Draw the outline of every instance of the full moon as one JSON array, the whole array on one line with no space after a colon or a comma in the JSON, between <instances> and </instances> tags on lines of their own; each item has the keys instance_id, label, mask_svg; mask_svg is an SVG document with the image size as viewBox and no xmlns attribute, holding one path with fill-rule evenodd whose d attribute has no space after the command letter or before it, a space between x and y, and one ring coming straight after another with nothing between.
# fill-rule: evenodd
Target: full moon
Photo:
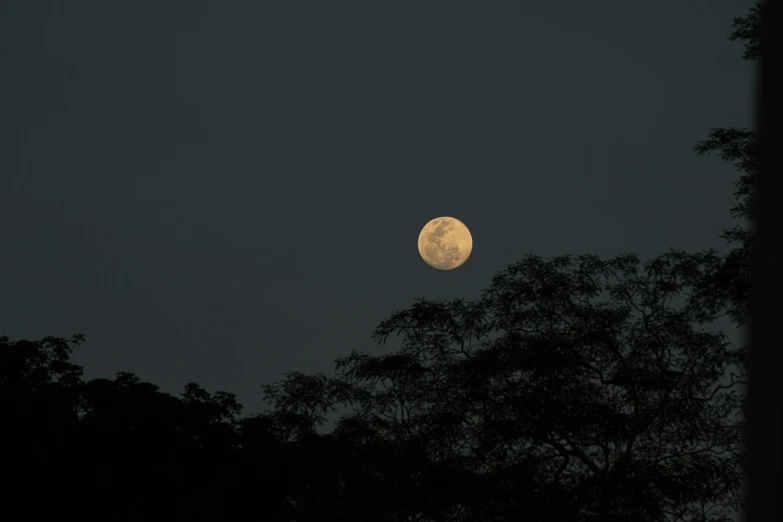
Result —
<instances>
[{"instance_id":1,"label":"full moon","mask_svg":"<svg viewBox=\"0 0 783 522\"><path fill-rule=\"evenodd\" d=\"M472 237L468 228L460 220L450 217L438 217L427 223L420 232L418 243L419 252L423 260L432 267L441 270L450 270L458 267L465 263L472 251Z\"/></svg>"}]
</instances>

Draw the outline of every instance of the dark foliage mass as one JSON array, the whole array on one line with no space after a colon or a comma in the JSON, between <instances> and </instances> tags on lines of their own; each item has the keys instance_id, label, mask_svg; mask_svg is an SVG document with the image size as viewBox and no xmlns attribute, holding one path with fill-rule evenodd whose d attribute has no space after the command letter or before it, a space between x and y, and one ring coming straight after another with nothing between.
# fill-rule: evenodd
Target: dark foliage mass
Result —
<instances>
[{"instance_id":1,"label":"dark foliage mass","mask_svg":"<svg viewBox=\"0 0 783 522\"><path fill-rule=\"evenodd\" d=\"M765 3L757 2L744 17L739 17L735 18L733 24L734 31L729 35L729 39L733 41L743 41L745 44L744 59L754 60L759 57L762 49L761 26L761 18L766 7Z\"/></svg>"},{"instance_id":2,"label":"dark foliage mass","mask_svg":"<svg viewBox=\"0 0 783 522\"><path fill-rule=\"evenodd\" d=\"M738 506L744 460L742 384L748 347L732 345L714 323L725 315L741 326L747 305L752 228L738 225L722 235L732 245L728 253L671 251L644 263L631 254L603 260L594 256L528 257L497 274L477 301L419 301L381 323L373 334L377 343L397 342L395 349L377 356L354 352L337 360L333 376L289 373L283 381L261 387L271 408L262 414L244 416L234 394L211 393L192 383L176 398L126 372L111 379L83 380L81 368L70 361L71 350L85 339L0 340L0 402L4 507L17 519L217 521L554 521L728 521ZM738 167L734 216L751 222L755 214L756 135L746 129L716 129L694 148L700 154L714 154ZM758 57L758 7L736 22L731 38L746 41L746 59Z\"/></svg>"},{"instance_id":3,"label":"dark foliage mass","mask_svg":"<svg viewBox=\"0 0 783 522\"><path fill-rule=\"evenodd\" d=\"M267 520L409 520L666 520L698 520L710 509L710 521L736 508L740 474L739 424L732 415L741 407L733 368L741 363L743 352L700 325L687 294L701 278L704 256L672 251L643 265L633 254L605 260L592 256L525 259L498 274L478 301L419 302L381 323L374 335L379 342L400 335L402 347L379 357L355 352L337 361L335 376L289 374L284 381L263 387L272 410L244 419L234 396L189 384L179 398L171 396L129 374L83 382L80 368L69 362L70 344L52 337L36 342L0 340L0 396L18 461L11 465L21 495L43 491L62 499L57 504L29 502L31 517L76 498L91 498L83 510L122 506L114 520L136 520L164 509L168 520L237 520L256 503L261 503ZM328 414L343 411L331 429L323 430Z\"/></svg>"}]
</instances>

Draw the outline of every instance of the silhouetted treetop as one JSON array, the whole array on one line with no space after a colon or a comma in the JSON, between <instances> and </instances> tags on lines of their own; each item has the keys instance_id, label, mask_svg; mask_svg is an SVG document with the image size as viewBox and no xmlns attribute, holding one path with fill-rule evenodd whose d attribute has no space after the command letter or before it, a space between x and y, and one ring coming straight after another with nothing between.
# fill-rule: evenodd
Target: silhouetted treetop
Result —
<instances>
[{"instance_id":1,"label":"silhouetted treetop","mask_svg":"<svg viewBox=\"0 0 783 522\"><path fill-rule=\"evenodd\" d=\"M332 433L369 447L418 448L406 457L413 467L409 477L418 489L427 488L424 478L435 469L447 469L451 488L483 491L486 495L430 499L425 511L427 519L464 519L510 520L522 513L540 513L540 520L618 520L629 515L637 520L657 520L677 512L684 521L715 504L710 520L721 520L738 505L737 423L726 415L739 407L735 383L722 381L726 370L742 356L721 334L698 327L699 310L689 296L702 275L704 256L673 251L643 264L633 254L603 260L595 256L562 256L547 260L532 255L498 274L477 302L417 300L410 309L396 312L374 331L379 344L399 336L402 346L394 353L374 356L356 352L337 361L335 377L297 375L268 389L307 400L295 390L318 390L311 408L289 396L278 405L294 404L299 412L346 409ZM316 415L310 418L314 426L324 421ZM410 516L423 506L411 504Z\"/></svg>"},{"instance_id":2,"label":"silhouetted treetop","mask_svg":"<svg viewBox=\"0 0 783 522\"><path fill-rule=\"evenodd\" d=\"M732 26L735 30L728 36L731 41L741 40L745 42L745 50L742 58L748 60L755 60L760 56L762 43L761 26L761 19L766 7L763 3L757 2L744 17L735 17Z\"/></svg>"}]
</instances>

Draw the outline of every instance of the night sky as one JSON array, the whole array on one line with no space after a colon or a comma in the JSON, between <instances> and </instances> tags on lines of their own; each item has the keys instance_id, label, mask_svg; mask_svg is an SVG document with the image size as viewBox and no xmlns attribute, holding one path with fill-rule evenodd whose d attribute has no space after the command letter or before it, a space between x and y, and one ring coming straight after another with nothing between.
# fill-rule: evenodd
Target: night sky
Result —
<instances>
[{"instance_id":1,"label":"night sky","mask_svg":"<svg viewBox=\"0 0 783 522\"><path fill-rule=\"evenodd\" d=\"M369 337L375 325L417 298L476 298L495 273L526 255L638 253L644 259L674 248L725 250L719 229L731 225L733 167L716 159L698 157L690 148L714 127L751 126L753 65L741 60L742 44L726 41L733 17L745 15L751 2L705 0L644 2L605 1L353 2L26 0L0 6L0 335L28 339L84 333L88 341L73 356L91 379L129 370L175 394L189 381L237 393L248 414L262 407L259 384L279 380L287 370L331 373L333 359L354 350L384 353ZM454 215L471 229L474 251L465 265L453 271L437 271L424 263L416 250L419 231L431 218Z\"/></svg>"}]
</instances>

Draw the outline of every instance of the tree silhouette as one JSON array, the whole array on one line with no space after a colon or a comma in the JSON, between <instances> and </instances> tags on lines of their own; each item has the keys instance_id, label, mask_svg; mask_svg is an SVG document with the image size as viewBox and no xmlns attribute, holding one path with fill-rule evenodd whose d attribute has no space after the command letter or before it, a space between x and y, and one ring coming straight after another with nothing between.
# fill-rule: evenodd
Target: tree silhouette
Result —
<instances>
[{"instance_id":1,"label":"tree silhouette","mask_svg":"<svg viewBox=\"0 0 783 522\"><path fill-rule=\"evenodd\" d=\"M710 267L698 288L698 301L707 318L714 318L725 312L737 326L742 326L745 322L750 289L750 259L753 230L751 226L757 216L756 190L758 179L758 165L757 158L758 136L754 130L739 128L717 128L711 130L707 139L699 142L694 146L694 151L701 155L715 155L736 167L739 174L735 184L735 195L736 201L731 210L732 216L745 222L723 232L722 236L732 248L728 254L722 257L714 256L710 261ZM757 3L745 17L735 18L733 25L735 31L730 34L729 39L743 41L745 45L744 60L757 60L761 51L760 21L764 8L763 4Z\"/></svg>"},{"instance_id":2,"label":"tree silhouette","mask_svg":"<svg viewBox=\"0 0 783 522\"><path fill-rule=\"evenodd\" d=\"M10 511L17 507L29 518L78 513L82 518L124 521L161 517L168 520L237 520L245 516L249 505L267 494L271 500L264 505L269 520L290 520L285 490L279 486L284 465L273 444L257 447L247 444L250 431L238 429L240 407L233 395L221 392L210 394L195 384L189 384L181 397L174 397L128 373L119 373L115 379L82 380L82 368L70 362L71 349L85 339L76 335L70 340L48 337L37 342L0 339L0 408L3 423L2 438L6 452L2 460L4 475L14 479L4 489L4 507Z\"/></svg>"},{"instance_id":3,"label":"tree silhouette","mask_svg":"<svg viewBox=\"0 0 783 522\"><path fill-rule=\"evenodd\" d=\"M0 462L4 475L9 478L4 487L4 496L10 499L27 496L30 491L62 492L65 496L72 491L71 484L78 459L69 447L78 429L77 409L79 398L77 389L81 379L82 368L70 363L71 348L83 340L80 335L69 340L47 337L37 342L22 340L11 342L8 337L0 337L0 411L2 415L2 427L3 455ZM42 510L41 502L27 506L25 515L34 516Z\"/></svg>"},{"instance_id":4,"label":"tree silhouette","mask_svg":"<svg viewBox=\"0 0 783 522\"><path fill-rule=\"evenodd\" d=\"M735 382L723 382L724 371L742 355L719 334L698 327L687 295L701 276L696 256L674 251L642 265L632 254L604 261L594 256L562 257L546 260L532 256L498 274L479 300L434 302L423 299L380 324L373 337L382 344L395 334L403 340L399 351L378 357L356 352L337 361L335 377L311 376L296 375L272 388L279 413L294 404L314 429L339 402L353 409L336 423L334 434L361 433L354 441L357 446L383 441L396 451L410 450L404 485L388 480L387 489L410 501L407 516L422 516L428 520L453 520L460 511L465 520L512 520L522 516L535 520L694 520L711 508L708 520L724 520L738 505L737 423L727 414L739 408ZM305 398L300 389L320 390Z\"/></svg>"},{"instance_id":5,"label":"tree silhouette","mask_svg":"<svg viewBox=\"0 0 783 522\"><path fill-rule=\"evenodd\" d=\"M759 57L762 49L761 32L761 21L766 5L757 1L745 16L735 18L732 25L735 30L729 35L729 39L733 41L743 41L745 44L745 50L742 58L753 60Z\"/></svg>"}]
</instances>

